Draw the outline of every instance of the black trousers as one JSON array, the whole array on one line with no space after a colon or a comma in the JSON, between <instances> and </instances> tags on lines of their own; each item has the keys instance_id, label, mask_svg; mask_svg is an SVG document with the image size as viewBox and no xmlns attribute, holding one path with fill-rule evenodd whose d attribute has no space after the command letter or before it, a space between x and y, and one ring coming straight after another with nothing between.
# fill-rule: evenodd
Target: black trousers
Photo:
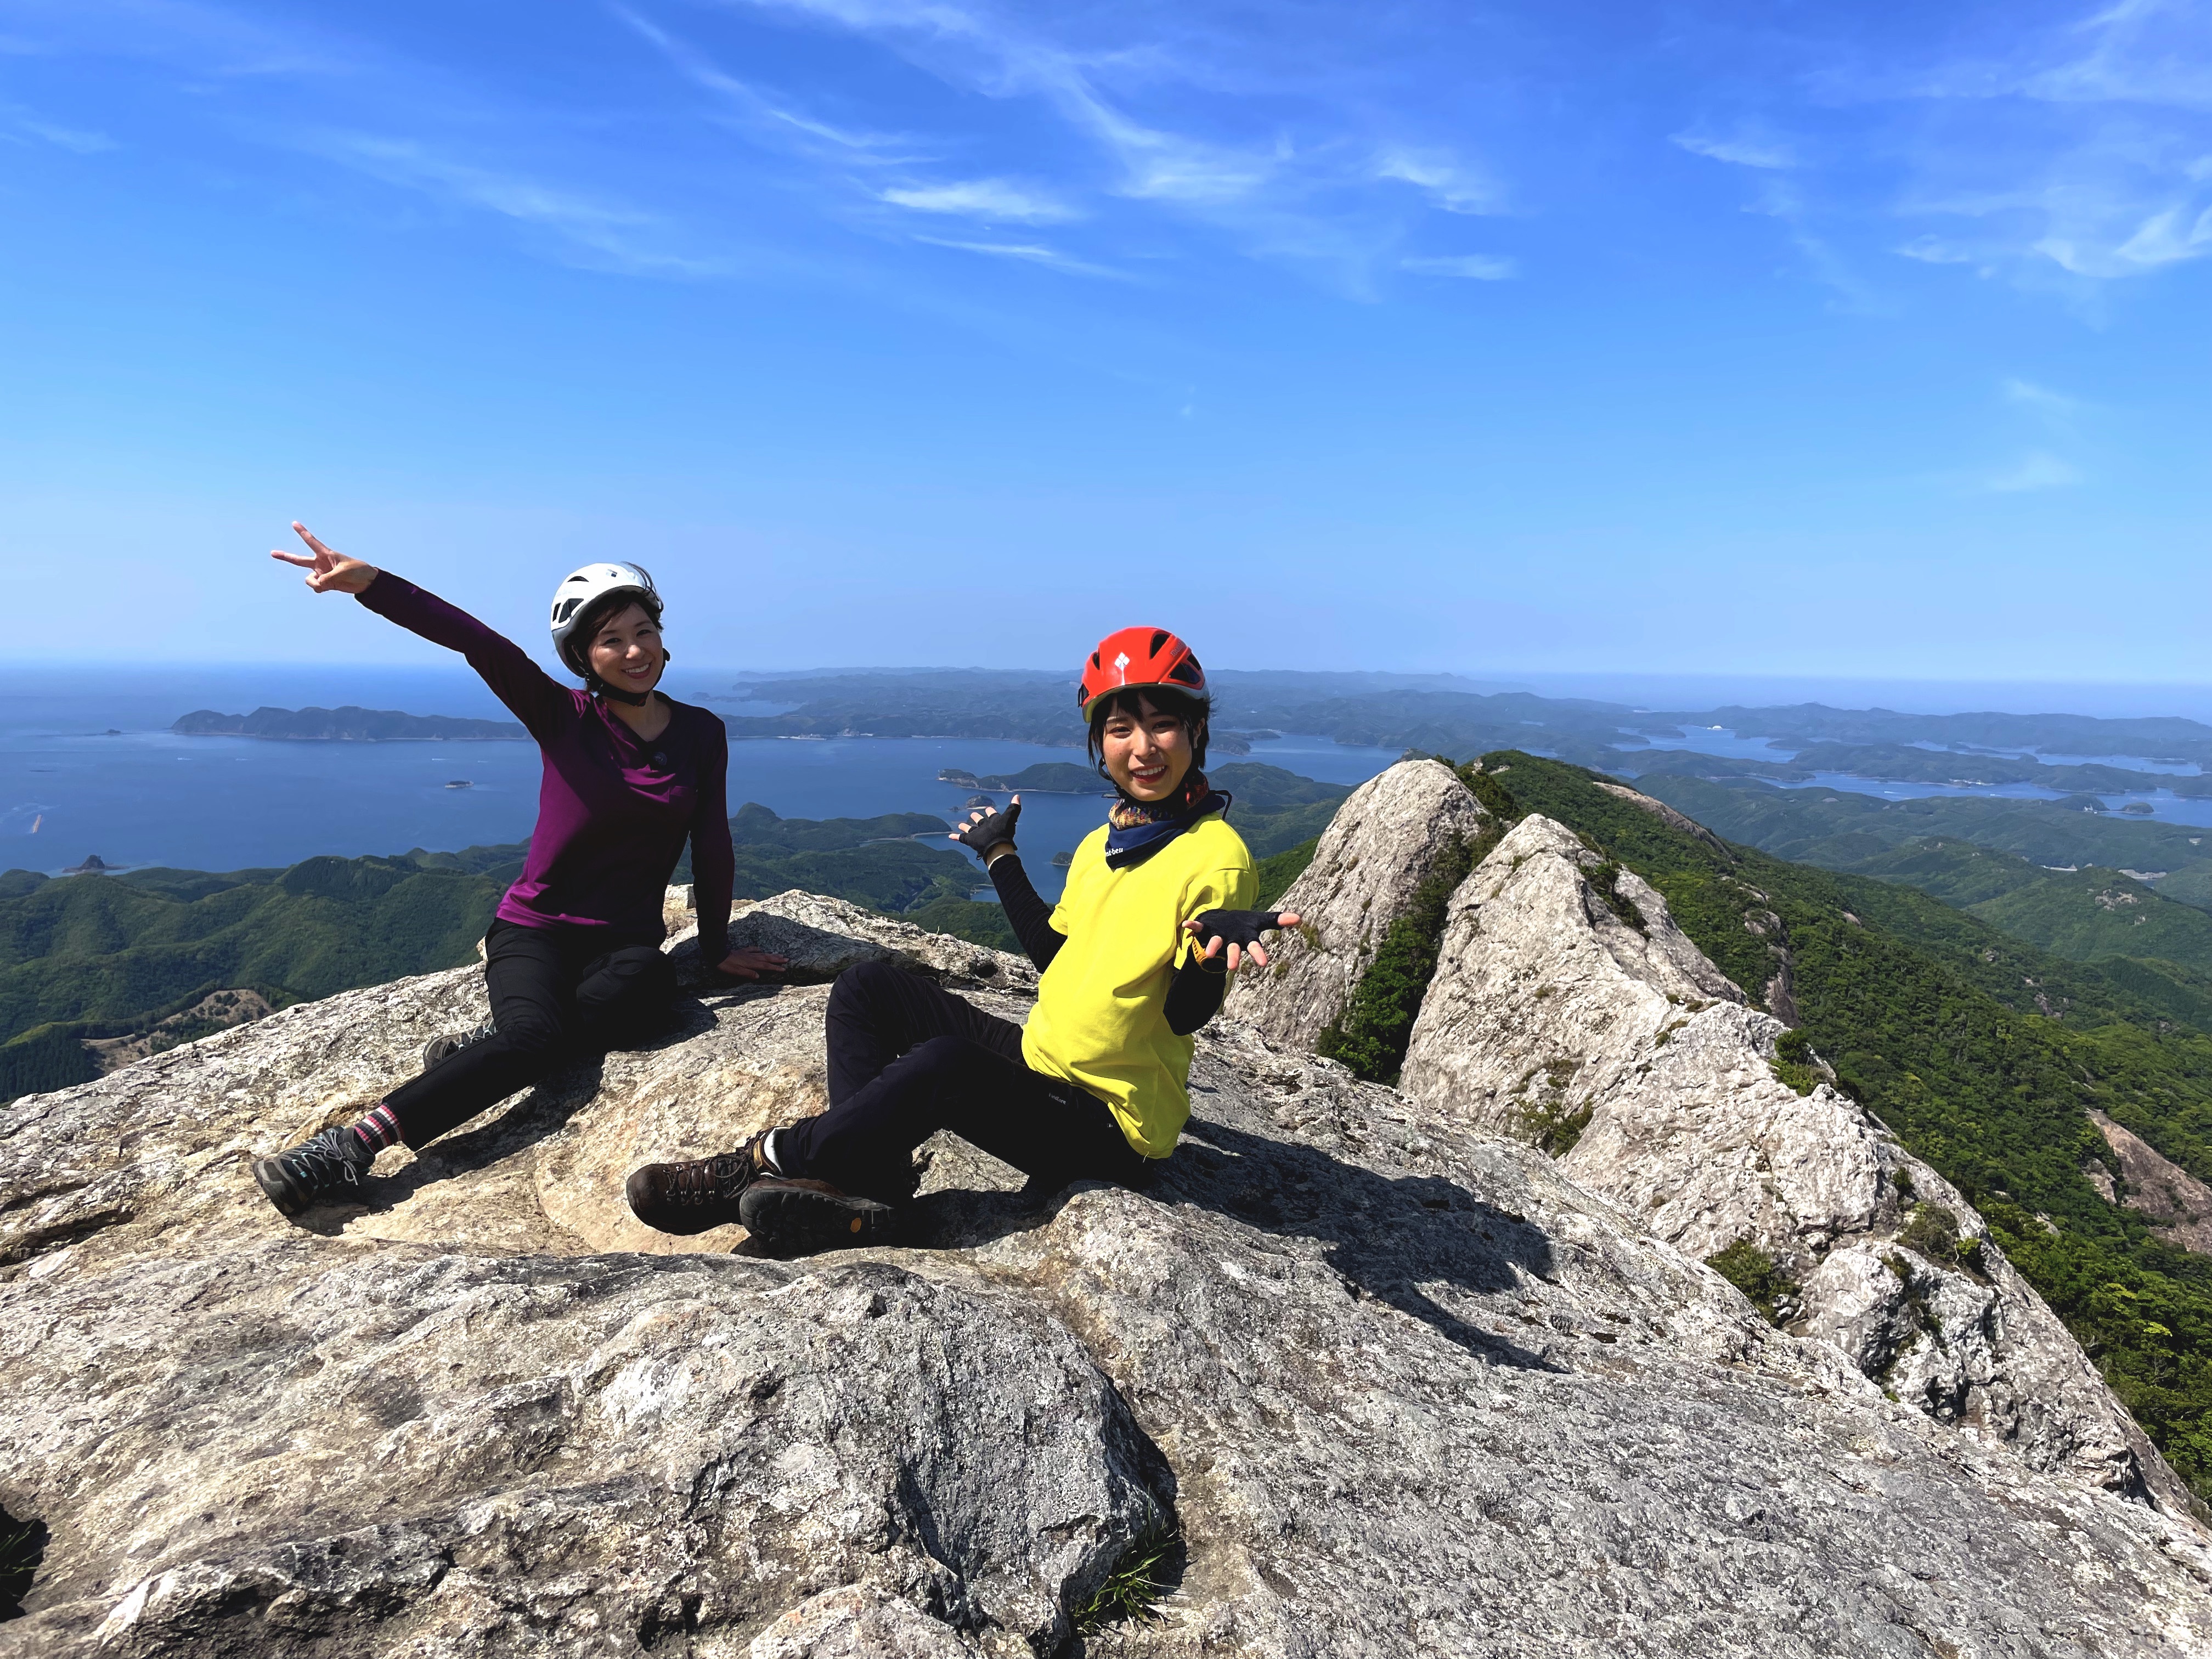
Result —
<instances>
[{"instance_id":1,"label":"black trousers","mask_svg":"<svg viewBox=\"0 0 2212 1659\"><path fill-rule=\"evenodd\" d=\"M1032 1071L1021 1058L1021 1027L984 1013L912 972L879 962L858 964L842 973L832 990L826 1019L830 1109L781 1130L775 1148L785 1173L826 1181L848 1192L896 1204L911 1196L915 1184L910 1154L935 1132L945 1128L1030 1176L1059 1186L1086 1176L1134 1185L1146 1179L1151 1163L1130 1146L1105 1103L1073 1085Z\"/></svg>"},{"instance_id":2,"label":"black trousers","mask_svg":"<svg viewBox=\"0 0 2212 1659\"><path fill-rule=\"evenodd\" d=\"M527 927L497 919L486 934L486 983L496 1034L469 1046L386 1097L407 1146L417 1149L495 1103L538 1080L574 1053L643 1036L665 1024L677 987L673 966L654 942L614 939L591 929Z\"/></svg>"}]
</instances>

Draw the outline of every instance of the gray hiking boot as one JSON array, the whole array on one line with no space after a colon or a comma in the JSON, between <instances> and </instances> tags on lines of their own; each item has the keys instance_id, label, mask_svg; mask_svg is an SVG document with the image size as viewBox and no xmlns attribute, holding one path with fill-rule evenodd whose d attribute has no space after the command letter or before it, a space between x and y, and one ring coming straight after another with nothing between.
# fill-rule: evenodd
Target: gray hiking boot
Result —
<instances>
[{"instance_id":1,"label":"gray hiking boot","mask_svg":"<svg viewBox=\"0 0 2212 1659\"><path fill-rule=\"evenodd\" d=\"M489 1018L478 1025L458 1036L443 1036L432 1039L425 1047L422 1056L422 1069L426 1073L461 1050L481 1042L495 1034L495 1022Z\"/></svg>"},{"instance_id":2,"label":"gray hiking boot","mask_svg":"<svg viewBox=\"0 0 2212 1659\"><path fill-rule=\"evenodd\" d=\"M288 1217L295 1216L314 1205L336 1199L357 1197L361 1181L374 1162L374 1155L349 1126L331 1127L304 1143L271 1157L253 1159L252 1169L256 1181L280 1212Z\"/></svg>"}]
</instances>

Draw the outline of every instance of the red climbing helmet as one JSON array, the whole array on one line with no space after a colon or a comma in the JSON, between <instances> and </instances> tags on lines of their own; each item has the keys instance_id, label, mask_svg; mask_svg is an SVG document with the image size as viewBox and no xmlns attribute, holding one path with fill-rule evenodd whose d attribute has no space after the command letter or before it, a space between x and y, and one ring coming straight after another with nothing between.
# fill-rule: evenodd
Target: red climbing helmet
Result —
<instances>
[{"instance_id":1,"label":"red climbing helmet","mask_svg":"<svg viewBox=\"0 0 2212 1659\"><path fill-rule=\"evenodd\" d=\"M1205 672L1192 649L1176 635L1158 628L1130 627L1108 635L1087 658L1080 678L1079 702L1084 719L1088 722L1099 700L1127 687L1163 686L1202 695L1206 690Z\"/></svg>"}]
</instances>

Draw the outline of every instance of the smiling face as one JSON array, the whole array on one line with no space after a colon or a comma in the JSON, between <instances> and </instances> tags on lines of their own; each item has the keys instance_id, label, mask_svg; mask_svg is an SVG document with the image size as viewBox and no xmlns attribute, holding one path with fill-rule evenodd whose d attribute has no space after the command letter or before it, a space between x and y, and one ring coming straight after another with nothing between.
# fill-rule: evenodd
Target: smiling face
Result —
<instances>
[{"instance_id":1,"label":"smiling face","mask_svg":"<svg viewBox=\"0 0 2212 1659\"><path fill-rule=\"evenodd\" d=\"M1162 710L1141 693L1133 699L1125 699L1108 713L1100 731L1101 752L1109 777L1123 793L1136 800L1150 803L1169 799L1179 791L1194 762L1192 731L1181 715Z\"/></svg>"},{"instance_id":2,"label":"smiling face","mask_svg":"<svg viewBox=\"0 0 2212 1659\"><path fill-rule=\"evenodd\" d=\"M587 647L590 669L605 684L634 694L651 691L661 676L665 659L659 625L642 605L633 604L600 621Z\"/></svg>"}]
</instances>

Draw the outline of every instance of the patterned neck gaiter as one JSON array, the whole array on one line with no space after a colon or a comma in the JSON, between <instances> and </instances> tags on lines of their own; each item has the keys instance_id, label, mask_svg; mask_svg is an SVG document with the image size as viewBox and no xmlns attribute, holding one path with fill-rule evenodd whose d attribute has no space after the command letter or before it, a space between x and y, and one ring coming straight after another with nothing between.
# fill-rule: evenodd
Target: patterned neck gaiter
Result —
<instances>
[{"instance_id":1,"label":"patterned neck gaiter","mask_svg":"<svg viewBox=\"0 0 2212 1659\"><path fill-rule=\"evenodd\" d=\"M1108 813L1109 830L1104 858L1109 868L1117 870L1141 863L1206 815L1227 809L1234 798L1212 789L1202 770L1194 766L1176 795L1158 802L1140 802L1121 793Z\"/></svg>"}]
</instances>

